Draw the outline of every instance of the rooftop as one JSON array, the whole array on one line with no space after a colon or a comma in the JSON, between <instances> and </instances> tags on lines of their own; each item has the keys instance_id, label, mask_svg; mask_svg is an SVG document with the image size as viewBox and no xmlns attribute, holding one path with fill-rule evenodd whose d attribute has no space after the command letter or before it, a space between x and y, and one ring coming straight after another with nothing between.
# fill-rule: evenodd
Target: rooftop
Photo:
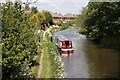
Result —
<instances>
[{"instance_id":1,"label":"rooftop","mask_svg":"<svg viewBox=\"0 0 120 80\"><path fill-rule=\"evenodd\" d=\"M60 13L55 12L57 13L52 13L51 11L51 15L54 17L77 17L77 15L76 14L72 14L66 13L68 14L63 15Z\"/></svg>"}]
</instances>

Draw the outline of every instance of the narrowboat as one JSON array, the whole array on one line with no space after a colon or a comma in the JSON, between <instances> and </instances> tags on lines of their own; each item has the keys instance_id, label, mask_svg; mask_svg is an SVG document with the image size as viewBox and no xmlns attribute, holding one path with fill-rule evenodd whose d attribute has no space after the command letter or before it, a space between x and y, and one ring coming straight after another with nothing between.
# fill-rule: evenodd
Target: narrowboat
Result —
<instances>
[{"instance_id":1,"label":"narrowboat","mask_svg":"<svg viewBox=\"0 0 120 80\"><path fill-rule=\"evenodd\" d=\"M60 35L55 35L54 38L55 43L57 47L62 54L67 53L73 53L73 50L72 41L65 37L66 36Z\"/></svg>"}]
</instances>

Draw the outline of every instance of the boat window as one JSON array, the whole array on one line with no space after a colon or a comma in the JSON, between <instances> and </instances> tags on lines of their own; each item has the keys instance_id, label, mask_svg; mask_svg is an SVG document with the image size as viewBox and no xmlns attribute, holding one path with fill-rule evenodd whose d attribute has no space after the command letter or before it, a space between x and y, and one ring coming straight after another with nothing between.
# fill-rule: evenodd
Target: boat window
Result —
<instances>
[{"instance_id":1,"label":"boat window","mask_svg":"<svg viewBox=\"0 0 120 80\"><path fill-rule=\"evenodd\" d=\"M69 41L65 41L66 47L66 49L69 45Z\"/></svg>"}]
</instances>

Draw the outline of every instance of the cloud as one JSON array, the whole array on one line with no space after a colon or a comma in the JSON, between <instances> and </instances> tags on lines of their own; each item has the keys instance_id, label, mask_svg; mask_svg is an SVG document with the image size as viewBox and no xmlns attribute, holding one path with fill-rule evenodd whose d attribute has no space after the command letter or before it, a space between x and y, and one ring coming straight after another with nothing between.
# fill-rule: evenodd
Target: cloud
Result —
<instances>
[{"instance_id":1,"label":"cloud","mask_svg":"<svg viewBox=\"0 0 120 80\"><path fill-rule=\"evenodd\" d=\"M31 5L32 6L37 6L39 10L47 10L55 12L60 12L64 14L69 13L74 13L75 14L80 13L80 9L81 11L82 7L85 7L89 1L90 0L81 0L83 1L79 0L46 0L42 1L42 0L41 1Z\"/></svg>"},{"instance_id":2,"label":"cloud","mask_svg":"<svg viewBox=\"0 0 120 80\"><path fill-rule=\"evenodd\" d=\"M68 13L72 13L75 14L80 13L80 12L82 8L83 7L84 7L88 4L89 0L39 0L35 3L30 4L30 8L32 6L37 6L38 10L41 10L39 11L44 10L48 10L54 12L59 12L64 14ZM5 2L5 0L1 0L1 2ZM25 2L27 0L21 0ZM10 1L14 1L16 0L12 0ZM34 0L30 0L28 1L32 1Z\"/></svg>"}]
</instances>

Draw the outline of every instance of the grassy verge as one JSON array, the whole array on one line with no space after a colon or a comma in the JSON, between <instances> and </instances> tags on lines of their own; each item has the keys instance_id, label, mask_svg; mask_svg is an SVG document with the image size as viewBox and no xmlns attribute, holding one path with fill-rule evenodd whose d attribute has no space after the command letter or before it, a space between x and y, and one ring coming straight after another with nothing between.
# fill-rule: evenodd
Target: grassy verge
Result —
<instances>
[{"instance_id":1,"label":"grassy verge","mask_svg":"<svg viewBox=\"0 0 120 80\"><path fill-rule=\"evenodd\" d=\"M80 34L86 35L87 31L87 29L83 28L79 29L77 32Z\"/></svg>"},{"instance_id":2,"label":"grassy verge","mask_svg":"<svg viewBox=\"0 0 120 80\"><path fill-rule=\"evenodd\" d=\"M51 74L52 72L51 71L52 67L50 63L49 56L48 47L46 47L47 45L47 43L44 43L44 50L43 48L44 53L42 54L44 54L43 61L43 68L44 66L43 71L42 77L45 78L51 78Z\"/></svg>"},{"instance_id":3,"label":"grassy verge","mask_svg":"<svg viewBox=\"0 0 120 80\"><path fill-rule=\"evenodd\" d=\"M53 44L55 43L50 42L50 38L47 37L46 43L45 41L44 43L44 47L43 45L44 49L43 50L44 54L42 55L44 55L43 60L43 67L42 78L64 78L64 72L62 64L61 64L57 49L55 45Z\"/></svg>"},{"instance_id":4,"label":"grassy verge","mask_svg":"<svg viewBox=\"0 0 120 80\"><path fill-rule=\"evenodd\" d=\"M61 63L57 49L53 42L50 42L50 38L49 35L51 34L48 34L49 32L45 34L45 41L42 41L43 39L38 43L38 49L37 54L34 59L34 60L37 64L37 65L32 67L30 73L30 74L32 77L32 79L34 75L34 78L37 78L38 75L37 75L39 67L39 63L42 50L43 52L43 65L42 63L43 67L42 72L42 76L43 80L45 78L64 78L64 72L63 67ZM56 30L55 32L60 29L56 28L55 29L51 29L50 32L53 33L54 33L54 30ZM44 32L40 33L43 34L43 33Z\"/></svg>"}]
</instances>

